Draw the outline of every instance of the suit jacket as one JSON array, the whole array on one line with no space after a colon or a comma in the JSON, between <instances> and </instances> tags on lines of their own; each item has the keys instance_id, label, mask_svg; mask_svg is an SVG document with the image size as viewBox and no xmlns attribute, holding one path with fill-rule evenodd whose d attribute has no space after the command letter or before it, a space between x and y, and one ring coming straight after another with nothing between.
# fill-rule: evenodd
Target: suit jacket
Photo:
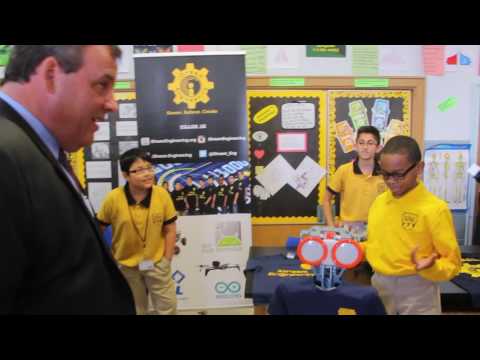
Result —
<instances>
[{"instance_id":1,"label":"suit jacket","mask_svg":"<svg viewBox=\"0 0 480 360\"><path fill-rule=\"evenodd\" d=\"M97 223L88 210L82 198L49 150L24 119L0 98L0 288L0 314L135 314L135 309L131 290L102 239Z\"/></svg>"}]
</instances>

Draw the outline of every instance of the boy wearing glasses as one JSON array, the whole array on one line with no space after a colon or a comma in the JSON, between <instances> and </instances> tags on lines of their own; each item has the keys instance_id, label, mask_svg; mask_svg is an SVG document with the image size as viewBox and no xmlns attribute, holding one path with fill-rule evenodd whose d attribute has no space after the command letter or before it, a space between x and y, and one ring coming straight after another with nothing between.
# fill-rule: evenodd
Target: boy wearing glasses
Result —
<instances>
[{"instance_id":1,"label":"boy wearing glasses","mask_svg":"<svg viewBox=\"0 0 480 360\"><path fill-rule=\"evenodd\" d=\"M176 241L176 226L177 214L172 200L169 194L163 187L155 185L154 169L148 154L139 148L127 150L120 158L120 166L123 175L127 182L125 186L114 189L105 198L97 217L102 227L112 225L112 252L133 293L137 314L147 314L149 293L156 313L160 315L170 315L176 313L176 301L175 286L171 276L171 264Z\"/></svg>"},{"instance_id":2,"label":"boy wearing glasses","mask_svg":"<svg viewBox=\"0 0 480 360\"><path fill-rule=\"evenodd\" d=\"M344 224L365 223L368 217L368 211L375 198L385 190L385 185L379 173L379 169L376 159L376 154L381 150L380 139L380 135L378 129L372 126L363 126L358 129L356 139L356 150L358 154L357 158L352 162L340 166L330 180L328 184L323 204L323 208L326 221L328 226L343 226ZM341 196L339 220L334 219L332 212L332 200L337 195Z\"/></svg>"},{"instance_id":3,"label":"boy wearing glasses","mask_svg":"<svg viewBox=\"0 0 480 360\"><path fill-rule=\"evenodd\" d=\"M461 256L450 211L446 202L438 198L427 190L424 184L417 178L422 174L424 167L419 146L413 138L406 136L397 136L390 139L380 153L380 171L388 188L385 193L377 197L370 209L368 220L368 230L367 241L363 244L367 260L375 272L371 280L373 285L378 291L388 314L415 314L420 315L441 314L441 301L438 283L449 280L456 276L461 266Z\"/></svg>"}]
</instances>

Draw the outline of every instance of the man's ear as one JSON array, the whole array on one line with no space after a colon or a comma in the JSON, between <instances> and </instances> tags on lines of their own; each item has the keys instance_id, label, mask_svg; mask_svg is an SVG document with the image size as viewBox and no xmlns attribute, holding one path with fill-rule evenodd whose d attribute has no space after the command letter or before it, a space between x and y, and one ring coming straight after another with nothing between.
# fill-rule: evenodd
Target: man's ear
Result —
<instances>
[{"instance_id":1,"label":"man's ear","mask_svg":"<svg viewBox=\"0 0 480 360\"><path fill-rule=\"evenodd\" d=\"M377 146L376 153L377 154L379 154L383 148L383 146L384 145L380 144Z\"/></svg>"},{"instance_id":2,"label":"man's ear","mask_svg":"<svg viewBox=\"0 0 480 360\"><path fill-rule=\"evenodd\" d=\"M122 175L124 179L128 181L129 176L127 172L122 171Z\"/></svg>"},{"instance_id":3,"label":"man's ear","mask_svg":"<svg viewBox=\"0 0 480 360\"><path fill-rule=\"evenodd\" d=\"M44 82L47 92L51 93L55 92L56 86L57 86L56 82L58 78L58 71L61 69L57 61L54 57L50 56L50 57L45 58L37 68L36 72Z\"/></svg>"}]
</instances>

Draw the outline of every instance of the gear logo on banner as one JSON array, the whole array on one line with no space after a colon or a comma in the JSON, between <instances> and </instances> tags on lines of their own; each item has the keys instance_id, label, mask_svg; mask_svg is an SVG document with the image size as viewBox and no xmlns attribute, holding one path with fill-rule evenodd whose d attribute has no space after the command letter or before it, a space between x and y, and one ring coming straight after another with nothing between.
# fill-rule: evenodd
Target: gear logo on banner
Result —
<instances>
[{"instance_id":1,"label":"gear logo on banner","mask_svg":"<svg viewBox=\"0 0 480 360\"><path fill-rule=\"evenodd\" d=\"M173 100L175 104L186 103L188 109L195 109L198 102L208 103L210 99L208 95L208 91L214 88L214 82L208 80L207 76L209 72L207 68L196 69L194 63L187 63L182 71L176 67L172 72L174 78L173 82L168 83L168 90L174 92L175 96Z\"/></svg>"}]
</instances>

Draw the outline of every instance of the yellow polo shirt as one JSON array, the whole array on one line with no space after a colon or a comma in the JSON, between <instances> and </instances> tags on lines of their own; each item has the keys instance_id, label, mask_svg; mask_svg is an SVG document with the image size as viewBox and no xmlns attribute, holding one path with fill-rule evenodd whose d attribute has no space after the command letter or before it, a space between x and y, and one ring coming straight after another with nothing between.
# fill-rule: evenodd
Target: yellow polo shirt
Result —
<instances>
[{"instance_id":1,"label":"yellow polo shirt","mask_svg":"<svg viewBox=\"0 0 480 360\"><path fill-rule=\"evenodd\" d=\"M128 184L123 187L119 187L111 191L106 197L97 216L98 220L105 225L112 225L112 250L114 258L122 265L130 267L138 266L141 261L145 260L160 261L163 256L165 248L165 240L162 232L163 226L175 222L177 218L175 207L169 194L163 187L153 186L147 197L137 205L129 193Z\"/></svg>"},{"instance_id":2,"label":"yellow polo shirt","mask_svg":"<svg viewBox=\"0 0 480 360\"><path fill-rule=\"evenodd\" d=\"M358 160L341 165L330 180L327 188L332 194L336 195L340 194L340 212L339 217L341 221L361 221L366 222L368 218L368 212L371 205L377 196L386 190L386 186L382 178L379 174L379 167L376 163L373 171L371 175L366 175L362 173L358 165Z\"/></svg>"},{"instance_id":3,"label":"yellow polo shirt","mask_svg":"<svg viewBox=\"0 0 480 360\"><path fill-rule=\"evenodd\" d=\"M381 274L389 276L402 276L418 274L411 259L412 250L419 245L417 256L421 258L431 255L435 250L440 256L432 267L418 272L423 278L433 281L448 281L457 275L461 267L461 255L455 232L452 216L446 202L438 198L427 190L423 182L419 181L416 187L400 198L395 198L389 190L377 197L370 209L368 220L368 228L367 241L363 244L367 260L375 271Z\"/></svg>"}]
</instances>

